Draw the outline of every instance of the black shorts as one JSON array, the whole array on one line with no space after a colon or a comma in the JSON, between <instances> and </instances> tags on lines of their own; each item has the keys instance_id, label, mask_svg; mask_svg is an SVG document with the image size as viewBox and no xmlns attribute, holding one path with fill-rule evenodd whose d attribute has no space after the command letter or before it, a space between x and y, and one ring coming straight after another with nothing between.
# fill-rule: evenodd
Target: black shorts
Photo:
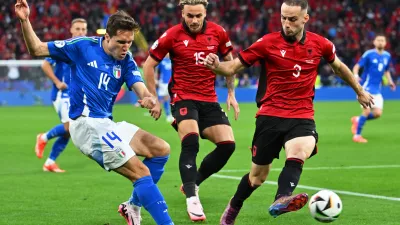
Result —
<instances>
[{"instance_id":1,"label":"black shorts","mask_svg":"<svg viewBox=\"0 0 400 225\"><path fill-rule=\"evenodd\" d=\"M279 153L286 142L297 137L310 136L314 136L317 144L318 140L318 134L316 131L315 121L311 119L305 119L285 118L269 116L259 116L256 120L256 128L252 143L252 162L258 165L269 165L275 158L279 158ZM310 157L317 153L317 146L315 146L314 150Z\"/></svg>"},{"instance_id":2,"label":"black shorts","mask_svg":"<svg viewBox=\"0 0 400 225\"><path fill-rule=\"evenodd\" d=\"M177 124L184 120L193 119L197 121L198 123L201 138L205 138L202 135L203 130L209 127L216 125L220 125L222 124L230 126L230 123L226 114L221 107L219 103L210 102L206 102L191 100L183 100L175 103L171 108L172 115L174 116L175 120L172 125L176 130L178 129Z\"/></svg>"}]
</instances>

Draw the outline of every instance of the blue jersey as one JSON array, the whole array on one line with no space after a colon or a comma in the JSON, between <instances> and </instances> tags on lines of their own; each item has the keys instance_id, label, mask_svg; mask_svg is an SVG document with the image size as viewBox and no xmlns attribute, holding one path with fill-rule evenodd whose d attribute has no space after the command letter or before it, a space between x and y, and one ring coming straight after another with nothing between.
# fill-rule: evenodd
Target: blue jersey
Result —
<instances>
[{"instance_id":1,"label":"blue jersey","mask_svg":"<svg viewBox=\"0 0 400 225\"><path fill-rule=\"evenodd\" d=\"M159 75L160 75L159 79L160 83L169 83L169 81L171 77L172 71L171 69L172 67L170 58L164 58L160 63L158 66L159 68Z\"/></svg>"},{"instance_id":2,"label":"blue jersey","mask_svg":"<svg viewBox=\"0 0 400 225\"><path fill-rule=\"evenodd\" d=\"M69 117L74 119L82 115L97 118L108 118L112 119L112 110L116 97L122 86L125 82L129 89L130 89L134 83L143 81L135 61L130 53L122 60L116 60L105 52L102 46L103 37L79 37L68 40L49 42L48 47L51 57L65 62L69 64L71 68L71 79L69 88L70 102Z\"/></svg>"},{"instance_id":3,"label":"blue jersey","mask_svg":"<svg viewBox=\"0 0 400 225\"><path fill-rule=\"evenodd\" d=\"M381 91L381 85L384 73L389 70L390 63L391 59L391 55L386 50L381 54L378 53L376 49L372 49L365 52L361 58L358 63L360 67L363 67L362 82L364 89L372 94L379 94Z\"/></svg>"},{"instance_id":4,"label":"blue jersey","mask_svg":"<svg viewBox=\"0 0 400 225\"><path fill-rule=\"evenodd\" d=\"M70 80L70 76L71 70L69 65L61 61L55 60L49 57L46 57L45 60L51 64L54 68L54 73L59 80L65 83L69 86ZM51 95L51 101L55 101L57 97L57 95L60 91L60 94L61 98L69 98L68 91L68 89L60 90L59 91L55 84L54 83L52 88Z\"/></svg>"}]
</instances>

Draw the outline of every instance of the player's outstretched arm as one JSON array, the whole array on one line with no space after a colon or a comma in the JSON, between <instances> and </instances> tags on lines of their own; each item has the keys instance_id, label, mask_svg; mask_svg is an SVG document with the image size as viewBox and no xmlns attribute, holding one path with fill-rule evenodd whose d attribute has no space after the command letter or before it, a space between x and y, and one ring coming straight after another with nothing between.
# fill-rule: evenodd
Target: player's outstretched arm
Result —
<instances>
[{"instance_id":1,"label":"player's outstretched arm","mask_svg":"<svg viewBox=\"0 0 400 225\"><path fill-rule=\"evenodd\" d=\"M162 110L156 96L152 95L149 91L146 86L143 82L135 82L131 87L131 89L135 92L139 99L138 101L143 109L144 108L151 110L149 111L151 115L151 116L157 120L158 120L161 115Z\"/></svg>"},{"instance_id":2,"label":"player's outstretched arm","mask_svg":"<svg viewBox=\"0 0 400 225\"><path fill-rule=\"evenodd\" d=\"M391 75L390 71L386 71L384 72L384 76L385 76L392 91L395 91L396 89L396 85L393 80Z\"/></svg>"},{"instance_id":3,"label":"player's outstretched arm","mask_svg":"<svg viewBox=\"0 0 400 225\"><path fill-rule=\"evenodd\" d=\"M359 76L360 65L357 63L356 63L353 68L353 73L356 78L356 79L359 83L361 78Z\"/></svg>"},{"instance_id":4,"label":"player's outstretched arm","mask_svg":"<svg viewBox=\"0 0 400 225\"><path fill-rule=\"evenodd\" d=\"M216 54L210 53L206 58L204 61L204 65L206 66L217 74L227 76L232 76L237 73L244 69L245 67L238 58L235 58L235 59L231 61L221 62L220 63L219 58Z\"/></svg>"},{"instance_id":5,"label":"player's outstretched arm","mask_svg":"<svg viewBox=\"0 0 400 225\"><path fill-rule=\"evenodd\" d=\"M52 81L56 86L59 90L63 90L67 88L67 86L64 82L60 81L54 73L54 72L50 63L46 60L44 60L41 67L46 76L52 80Z\"/></svg>"},{"instance_id":6,"label":"player's outstretched arm","mask_svg":"<svg viewBox=\"0 0 400 225\"><path fill-rule=\"evenodd\" d=\"M148 89L152 95L157 96L156 87L155 69L159 63L159 62L155 60L150 56L148 56L143 66L143 70L145 81L146 81L146 85Z\"/></svg>"},{"instance_id":7,"label":"player's outstretched arm","mask_svg":"<svg viewBox=\"0 0 400 225\"><path fill-rule=\"evenodd\" d=\"M226 82L228 90L228 96L226 102L227 106L227 110L230 111L230 107L232 106L234 110L235 114L235 120L237 120L239 116L240 110L239 105L235 97L235 75L231 76L226 77ZM233 59L232 53L231 52L224 57L224 61L232 61Z\"/></svg>"},{"instance_id":8,"label":"player's outstretched arm","mask_svg":"<svg viewBox=\"0 0 400 225\"><path fill-rule=\"evenodd\" d=\"M29 20L30 9L26 0L17 0L16 4L15 5L15 12L20 21L23 34L26 45L30 54L34 56L48 56L49 52L47 44L40 41L40 40L35 33Z\"/></svg>"},{"instance_id":9,"label":"player's outstretched arm","mask_svg":"<svg viewBox=\"0 0 400 225\"><path fill-rule=\"evenodd\" d=\"M358 82L355 77L347 66L336 56L335 57L334 61L330 64L334 72L340 77L348 84L351 86L356 93L358 97L358 100L363 107L365 108L370 107L373 103L373 98L369 93L364 90Z\"/></svg>"}]
</instances>

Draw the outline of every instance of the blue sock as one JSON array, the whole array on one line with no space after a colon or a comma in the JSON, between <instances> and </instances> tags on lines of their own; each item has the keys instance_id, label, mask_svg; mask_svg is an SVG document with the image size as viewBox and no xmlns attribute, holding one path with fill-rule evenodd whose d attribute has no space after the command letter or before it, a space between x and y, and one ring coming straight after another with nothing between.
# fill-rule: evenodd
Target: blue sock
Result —
<instances>
[{"instance_id":1,"label":"blue sock","mask_svg":"<svg viewBox=\"0 0 400 225\"><path fill-rule=\"evenodd\" d=\"M168 156L159 157L147 158L143 160L143 162L149 169L154 183L157 184L161 177L164 171L164 167L169 158L169 154ZM129 201L130 203L135 205L141 207L142 205L139 200L138 196L135 190L134 191Z\"/></svg>"},{"instance_id":2,"label":"blue sock","mask_svg":"<svg viewBox=\"0 0 400 225\"><path fill-rule=\"evenodd\" d=\"M372 112L371 111L367 118L367 120L375 119L375 118Z\"/></svg>"},{"instance_id":3,"label":"blue sock","mask_svg":"<svg viewBox=\"0 0 400 225\"><path fill-rule=\"evenodd\" d=\"M49 140L55 137L62 136L66 134L67 133L64 127L64 124L60 124L58 125L57 125L51 129L51 130L47 132L47 139Z\"/></svg>"},{"instance_id":4,"label":"blue sock","mask_svg":"<svg viewBox=\"0 0 400 225\"><path fill-rule=\"evenodd\" d=\"M139 198L144 207L151 215L157 224L158 225L168 225L173 224L172 220L169 215L167 210L168 208L163 196L156 185L155 185L151 176L147 176L139 179L133 183L134 191L136 191Z\"/></svg>"},{"instance_id":5,"label":"blue sock","mask_svg":"<svg viewBox=\"0 0 400 225\"><path fill-rule=\"evenodd\" d=\"M171 114L170 109L170 105L168 101L164 101L163 104L163 105L165 112L166 116L169 116Z\"/></svg>"},{"instance_id":6,"label":"blue sock","mask_svg":"<svg viewBox=\"0 0 400 225\"><path fill-rule=\"evenodd\" d=\"M360 135L361 135L362 129L367 119L368 118L363 115L361 115L358 120L358 122L357 133L355 134Z\"/></svg>"},{"instance_id":7,"label":"blue sock","mask_svg":"<svg viewBox=\"0 0 400 225\"><path fill-rule=\"evenodd\" d=\"M49 156L49 158L55 161L56 161L57 157L61 154L66 147L68 143L70 138L69 137L67 138L64 136L62 136L58 138L57 139L54 143L51 152Z\"/></svg>"}]
</instances>

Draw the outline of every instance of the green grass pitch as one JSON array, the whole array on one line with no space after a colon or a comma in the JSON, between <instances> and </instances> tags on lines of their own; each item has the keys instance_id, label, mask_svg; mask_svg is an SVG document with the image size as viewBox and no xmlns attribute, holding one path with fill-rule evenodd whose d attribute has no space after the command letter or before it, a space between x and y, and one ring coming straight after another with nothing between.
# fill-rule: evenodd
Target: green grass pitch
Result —
<instances>
[{"instance_id":1,"label":"green grass pitch","mask_svg":"<svg viewBox=\"0 0 400 225\"><path fill-rule=\"evenodd\" d=\"M50 151L52 142L46 147L44 159L38 160L34 153L34 146L37 133L45 131L59 122L57 116L52 107L36 107L0 107L1 130L0 175L0 225L122 225L127 223L117 213L118 205L129 198L133 186L124 178L114 173L106 173L94 162L84 156L70 143L58 161L60 167L68 171L64 174L46 173L42 171L42 166ZM319 102L315 103L317 128L320 138L318 155L307 161L300 182L305 187L296 189L296 193L305 191L311 195L317 191L306 188L315 187L345 191L349 194L339 194L344 206L342 214L334 224L339 225L400 225L400 176L399 111L400 101L386 101L383 117L374 121L368 121L363 133L370 143L360 144L352 143L350 129L350 117L360 113L359 105L355 102ZM203 183L200 190L200 196L207 218L205 224L219 224L219 219L227 203L234 193L240 179L251 166L251 155L249 149L254 129L255 104L241 104L241 114L238 122L231 119L237 145L236 151L224 169L219 174L233 178L212 177ZM166 166L166 171L161 180L159 186L167 201L170 214L177 225L194 223L189 221L186 211L185 198L179 191L180 181L178 166L180 144L177 133L163 119L156 121L144 116L145 110L127 105L116 105L114 111L116 121L126 120L168 141L171 146L171 157ZM276 191L276 185L264 184L246 202L236 222L238 225L283 224L287 225L320 224L310 216L307 207L297 212L285 214L275 219L270 216L267 210ZM275 161L268 180L276 181L284 161L281 154L281 159ZM201 141L198 162L215 147L207 141ZM155 225L147 212L143 211L143 225ZM354 196L354 193L391 197L395 199L379 199L366 196ZM229 112L229 117L233 118L233 113Z\"/></svg>"}]
</instances>

